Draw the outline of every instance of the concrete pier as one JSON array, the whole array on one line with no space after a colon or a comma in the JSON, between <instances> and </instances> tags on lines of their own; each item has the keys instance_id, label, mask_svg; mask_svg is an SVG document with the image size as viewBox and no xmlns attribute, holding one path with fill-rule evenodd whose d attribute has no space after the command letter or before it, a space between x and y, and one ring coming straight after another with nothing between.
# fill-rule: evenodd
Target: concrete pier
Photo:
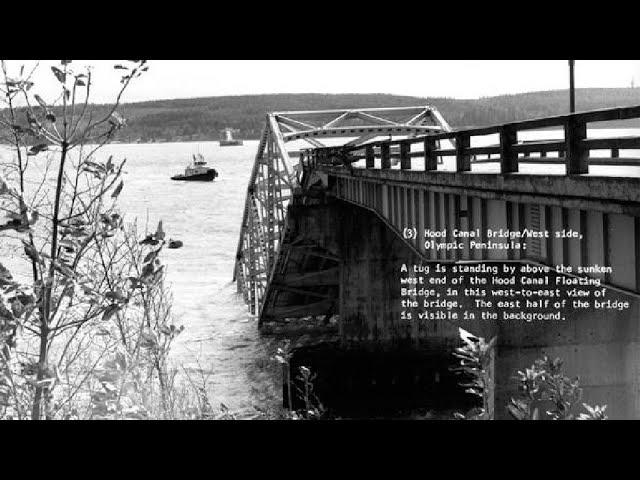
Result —
<instances>
[{"instance_id":1,"label":"concrete pier","mask_svg":"<svg viewBox=\"0 0 640 480\"><path fill-rule=\"evenodd\" d=\"M437 358L438 368L425 359L425 371L435 369L442 378L449 378L449 369L453 364L452 351L459 345L458 326L484 338L498 337L495 361L495 418L509 418L505 407L517 391L513 378L516 372L529 366L544 353L564 360L566 375L580 377L585 401L591 404L607 404L611 418L640 418L639 390L640 383L640 304L635 296L608 289L606 296L611 301L628 301L632 306L623 312L591 308L581 310L565 309L566 319L561 321L489 320L463 320L461 313L456 321L444 318L452 313L446 308L430 309L435 314L440 311L444 319L421 320L415 311L411 319L402 319L401 308L400 281L402 264L426 264L424 260L383 221L371 212L342 201L333 201L321 206L305 209L292 209L296 233L341 259L338 308L340 341L330 355L342 355L336 352L369 351L371 358L380 357L382 362L393 352L413 352L414 357ZM437 389L430 390L430 394L448 397L451 405L460 405L458 394L455 389L443 388L439 395ZM474 309L473 297L460 295L458 311ZM457 288L460 292L472 287L467 278ZM435 292L445 296L446 285L434 285ZM400 370L413 368L398 361L392 364ZM494 302L493 312L500 316L503 310ZM543 312L544 308L524 308L525 312ZM559 274L549 273L549 281L554 284ZM563 293L574 286L559 285ZM504 263L493 263L502 273ZM595 291L597 286L581 287L588 291ZM369 378L372 373L359 372L361 376ZM495 275L485 274L487 281ZM340 225L339 230L329 225ZM521 283L521 274L515 281ZM554 312L549 306L545 311Z\"/></svg>"}]
</instances>

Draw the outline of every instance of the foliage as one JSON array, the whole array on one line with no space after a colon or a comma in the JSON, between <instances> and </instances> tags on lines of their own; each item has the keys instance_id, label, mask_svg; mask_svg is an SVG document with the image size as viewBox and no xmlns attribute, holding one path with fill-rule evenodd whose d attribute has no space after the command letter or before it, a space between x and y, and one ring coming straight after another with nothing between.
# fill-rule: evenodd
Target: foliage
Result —
<instances>
[{"instance_id":1,"label":"foliage","mask_svg":"<svg viewBox=\"0 0 640 480\"><path fill-rule=\"evenodd\" d=\"M292 381L290 367L290 362L293 355L291 345L289 340L285 340L280 348L279 346L273 358L276 362L282 365L283 371L283 380L287 388L287 404L290 408L293 404Z\"/></svg>"},{"instance_id":2,"label":"foliage","mask_svg":"<svg viewBox=\"0 0 640 480\"><path fill-rule=\"evenodd\" d=\"M511 400L507 408L512 417L518 420L539 420L543 419L562 420L606 420L606 406L591 406L582 402L585 411L576 416L575 407L581 402L582 394L578 378L571 379L562 373L562 361L558 358L552 360L545 355L540 359L536 360L531 367L517 372L515 379L518 383L521 398ZM493 388L494 379L490 377L492 357L497 338L487 342L482 338L475 336L460 328L459 333L464 345L456 349L454 355L459 361L459 366L451 369L465 376L460 385L466 392L480 398L482 406L471 410L465 414L456 413L454 418L473 420L488 420L494 418L491 403L490 392Z\"/></svg>"},{"instance_id":3,"label":"foliage","mask_svg":"<svg viewBox=\"0 0 640 480\"><path fill-rule=\"evenodd\" d=\"M517 380L522 397L518 399L511 399L508 409L511 415L518 420L537 420L541 419L562 420L603 420L607 418L605 412L607 406L596 406L592 407L584 403L582 404L586 412L575 416L575 408L582 399L582 390L579 385L579 379L566 377L562 371L562 361L558 358L552 360L546 354L540 359L536 360L531 367L517 372Z\"/></svg>"},{"instance_id":4,"label":"foliage","mask_svg":"<svg viewBox=\"0 0 640 480\"><path fill-rule=\"evenodd\" d=\"M128 85L148 68L144 59L113 67L122 73L115 103L100 116L90 107L90 91L94 82L90 69L75 71L68 59L51 68L52 80L60 90L58 98L46 100L34 91L33 71L10 75L6 62L2 62L3 82L0 86L6 106L0 119L2 136L10 141L13 153L0 182L0 206L7 219L0 226L8 242L22 246L23 259L30 268L30 281L14 279L4 266L0 271L0 324L2 355L0 359L1 415L8 418L144 418L148 412L141 406L147 402L130 400L132 396L144 394L143 383L155 378L164 411L168 379L166 358L171 342L182 330L171 321L170 304L164 285L164 269L158 257L166 241L161 221L155 233L138 242L136 226L126 226L116 204L125 184L121 178L124 162L98 158L97 153L127 123L116 109Z\"/></svg>"},{"instance_id":5,"label":"foliage","mask_svg":"<svg viewBox=\"0 0 640 480\"><path fill-rule=\"evenodd\" d=\"M465 380L461 381L460 386L465 388L465 392L473 395L481 401L481 407L473 409L465 414L456 413L455 417L461 419L486 420L493 419L493 408L490 396L494 379L491 376L491 364L496 341L496 336L487 343L483 338L474 336L460 327L459 334L464 345L455 350L454 355L459 361L459 366L451 369L459 374L464 375Z\"/></svg>"},{"instance_id":6,"label":"foliage","mask_svg":"<svg viewBox=\"0 0 640 480\"><path fill-rule=\"evenodd\" d=\"M273 358L283 366L283 371L284 381L287 386L289 411L282 415L285 419L300 420L317 420L327 418L327 411L315 393L314 388L314 382L317 376L311 369L305 366L298 367L298 374L295 378L291 379L291 360L293 356L292 348L289 340L285 340L282 345L277 351ZM298 398L302 399L305 408L293 410L294 401L292 386L296 390Z\"/></svg>"},{"instance_id":7,"label":"foliage","mask_svg":"<svg viewBox=\"0 0 640 480\"><path fill-rule=\"evenodd\" d=\"M325 408L317 396L314 391L314 382L317 376L308 367L300 366L298 370L299 371L295 385L298 395L304 401L304 408L293 412L297 419L315 420L323 418L326 412Z\"/></svg>"},{"instance_id":8,"label":"foliage","mask_svg":"<svg viewBox=\"0 0 640 480\"><path fill-rule=\"evenodd\" d=\"M168 369L168 356L172 343L185 327L175 325L171 312L172 299L164 284L165 276L164 266L160 263L159 256L165 244L161 221L155 232L138 241L137 226L134 224L123 230L120 261L105 263L110 291L106 295L113 300L125 299L122 303L112 303L113 307L105 312L99 331L100 335L113 340L114 347L104 356L105 360L94 369L93 374L103 388L91 394L92 418L167 418L170 414L170 396L175 379ZM105 246L105 253L112 253ZM106 316L110 321L104 322Z\"/></svg>"}]
</instances>

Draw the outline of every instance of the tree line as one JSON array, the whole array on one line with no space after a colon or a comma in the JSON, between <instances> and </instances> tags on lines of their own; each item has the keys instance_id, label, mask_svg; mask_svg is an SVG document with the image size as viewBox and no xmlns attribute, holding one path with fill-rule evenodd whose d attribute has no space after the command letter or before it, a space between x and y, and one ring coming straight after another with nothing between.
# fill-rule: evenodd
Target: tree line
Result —
<instances>
[{"instance_id":1,"label":"tree line","mask_svg":"<svg viewBox=\"0 0 640 480\"><path fill-rule=\"evenodd\" d=\"M120 110L127 123L127 128L117 132L114 138L116 142L204 141L218 139L221 129L228 127L238 130L238 138L255 139L260 138L266 113L275 111L314 110L403 106L431 105L438 109L454 128L482 126L567 113L569 101L567 90L557 90L490 97L475 99L460 99L436 97L418 97L382 94L283 94L228 96L150 101L122 104ZM577 111L581 111L602 108L640 104L640 88L618 88L604 89L590 88L576 90ZM93 105L97 113L109 111L111 105ZM629 122L629 126L639 127L640 121Z\"/></svg>"}]
</instances>

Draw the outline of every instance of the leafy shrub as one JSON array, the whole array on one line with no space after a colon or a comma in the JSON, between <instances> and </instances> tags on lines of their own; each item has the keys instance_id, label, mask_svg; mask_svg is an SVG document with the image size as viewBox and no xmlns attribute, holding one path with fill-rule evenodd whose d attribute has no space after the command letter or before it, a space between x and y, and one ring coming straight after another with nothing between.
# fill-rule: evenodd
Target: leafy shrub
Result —
<instances>
[{"instance_id":1,"label":"leafy shrub","mask_svg":"<svg viewBox=\"0 0 640 480\"><path fill-rule=\"evenodd\" d=\"M516 378L522 398L512 399L507 408L512 417L518 420L538 420L542 419L561 420L602 420L607 419L605 412L607 406L596 406L592 407L582 402L582 406L587 411L576 416L575 407L581 402L583 391L579 384L579 378L570 378L562 373L562 360L558 358L552 360L545 354L541 359L536 360L532 366L516 373Z\"/></svg>"}]
</instances>

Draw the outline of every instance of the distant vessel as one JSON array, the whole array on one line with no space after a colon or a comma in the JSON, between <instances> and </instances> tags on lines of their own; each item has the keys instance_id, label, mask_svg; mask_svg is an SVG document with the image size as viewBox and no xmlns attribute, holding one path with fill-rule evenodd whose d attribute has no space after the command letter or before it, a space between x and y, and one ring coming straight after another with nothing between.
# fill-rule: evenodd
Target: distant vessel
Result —
<instances>
[{"instance_id":1,"label":"distant vessel","mask_svg":"<svg viewBox=\"0 0 640 480\"><path fill-rule=\"evenodd\" d=\"M230 128L226 128L221 131L219 143L220 146L236 146L243 145L243 140L238 140L233 138L232 133L239 131Z\"/></svg>"},{"instance_id":2,"label":"distant vessel","mask_svg":"<svg viewBox=\"0 0 640 480\"><path fill-rule=\"evenodd\" d=\"M213 168L207 167L207 163L201 153L196 154L198 155L193 155L193 162L186 167L184 174L178 174L171 177L172 180L187 181L213 181L218 175L217 171Z\"/></svg>"}]
</instances>

